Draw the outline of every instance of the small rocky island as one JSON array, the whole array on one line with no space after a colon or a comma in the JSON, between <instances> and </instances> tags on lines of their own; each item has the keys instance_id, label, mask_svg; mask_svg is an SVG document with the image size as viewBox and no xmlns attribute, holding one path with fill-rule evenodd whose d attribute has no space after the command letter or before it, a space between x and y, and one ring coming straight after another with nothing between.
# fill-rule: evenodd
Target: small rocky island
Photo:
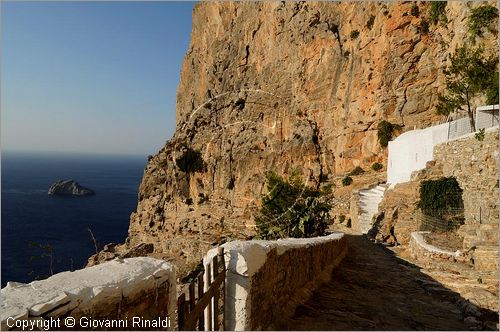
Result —
<instances>
[{"instance_id":1,"label":"small rocky island","mask_svg":"<svg viewBox=\"0 0 500 332\"><path fill-rule=\"evenodd\" d=\"M82 186L77 182L73 180L69 179L70 180L60 180L51 185L48 191L48 195L63 195L80 196L84 196L93 195L96 193L92 190Z\"/></svg>"}]
</instances>

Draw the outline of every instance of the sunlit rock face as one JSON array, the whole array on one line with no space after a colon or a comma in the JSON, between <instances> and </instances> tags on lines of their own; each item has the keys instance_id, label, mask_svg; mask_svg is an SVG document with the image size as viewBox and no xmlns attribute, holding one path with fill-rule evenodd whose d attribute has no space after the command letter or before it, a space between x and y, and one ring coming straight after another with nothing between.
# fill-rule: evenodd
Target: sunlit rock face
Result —
<instances>
[{"instance_id":1,"label":"sunlit rock face","mask_svg":"<svg viewBox=\"0 0 500 332\"><path fill-rule=\"evenodd\" d=\"M253 233L253 216L260 203L260 196L266 192L265 179L266 172L273 169L286 176L297 169L309 184L316 185L320 179L330 181L359 165L367 170L374 162L386 163L386 151L377 142L377 124L383 119L404 126L402 131L427 126L440 119L434 111L438 93L445 88L443 70L450 54L468 38L466 19L471 10L466 3L450 2L446 8L448 24L430 25L430 32L422 35L420 25L428 9L429 3L419 2L419 18L410 14L413 3L275 2L201 2L194 7L191 41L181 69L181 78L177 92L177 127L174 135L157 154L149 159L140 188L138 206L131 218L127 248L143 243L153 243L155 252L189 264L197 262L211 245L225 237L244 238ZM480 40L489 53L498 52L497 38L487 31Z\"/></svg>"}]
</instances>

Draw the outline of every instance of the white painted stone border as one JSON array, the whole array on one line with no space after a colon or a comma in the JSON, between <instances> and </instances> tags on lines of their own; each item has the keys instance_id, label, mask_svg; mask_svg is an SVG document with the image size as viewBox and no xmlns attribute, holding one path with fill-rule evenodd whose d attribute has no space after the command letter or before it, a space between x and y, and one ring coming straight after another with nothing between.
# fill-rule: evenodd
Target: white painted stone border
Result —
<instances>
[{"instance_id":1,"label":"white painted stone border","mask_svg":"<svg viewBox=\"0 0 500 332\"><path fill-rule=\"evenodd\" d=\"M431 233L428 231L416 231L418 232L413 232L412 231L411 236L415 243L417 245L421 248L431 253L436 254L446 255L457 258L458 257L462 255L462 251L458 250L454 252L442 249L427 243L424 238L424 235Z\"/></svg>"},{"instance_id":2,"label":"white painted stone border","mask_svg":"<svg viewBox=\"0 0 500 332\"><path fill-rule=\"evenodd\" d=\"M275 248L277 253L280 256L288 250L295 248L305 248L339 240L344 237L344 233L335 233L327 236L311 238L293 238L281 239L274 241L261 240L241 241L234 241L223 244L226 267L226 287L225 318L227 330L241 331L248 330L248 324L250 317L250 300L249 293L251 289L251 279L266 262L268 253ZM203 260L204 267L207 269L207 265L217 254L217 247L208 251ZM205 319L210 319L206 314Z\"/></svg>"}]
</instances>

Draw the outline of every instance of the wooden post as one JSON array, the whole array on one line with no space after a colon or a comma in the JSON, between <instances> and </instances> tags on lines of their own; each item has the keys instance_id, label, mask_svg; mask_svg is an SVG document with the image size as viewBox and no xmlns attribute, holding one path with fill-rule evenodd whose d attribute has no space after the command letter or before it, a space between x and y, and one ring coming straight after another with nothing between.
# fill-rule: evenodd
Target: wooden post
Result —
<instances>
[{"instance_id":1,"label":"wooden post","mask_svg":"<svg viewBox=\"0 0 500 332\"><path fill-rule=\"evenodd\" d=\"M178 299L178 328L181 332L182 331L184 330L185 318L185 295L183 292L180 297Z\"/></svg>"},{"instance_id":2,"label":"wooden post","mask_svg":"<svg viewBox=\"0 0 500 332\"><path fill-rule=\"evenodd\" d=\"M219 296L220 290L216 289L214 293L213 302L214 303L213 310L213 330L218 332L219 328L218 314L219 312ZM213 258L213 273L214 279L218 276L219 272L218 271L218 255Z\"/></svg>"},{"instance_id":3,"label":"wooden post","mask_svg":"<svg viewBox=\"0 0 500 332\"><path fill-rule=\"evenodd\" d=\"M203 289L204 285L203 278L203 273L201 273L198 277L198 301L202 297L204 293ZM203 311L201 315L200 315L198 324L199 326L199 331L204 331L204 315Z\"/></svg>"},{"instance_id":4,"label":"wooden post","mask_svg":"<svg viewBox=\"0 0 500 332\"><path fill-rule=\"evenodd\" d=\"M208 331L212 331L212 300L210 300L207 307L207 322L206 320L207 329ZM209 289L211 282L211 264L207 264L206 274L207 278L207 286Z\"/></svg>"},{"instance_id":5,"label":"wooden post","mask_svg":"<svg viewBox=\"0 0 500 332\"><path fill-rule=\"evenodd\" d=\"M196 302L195 295L195 283L193 280L189 285L189 312L192 316L192 313L194 310ZM191 324L190 322L189 326L185 326L190 330L195 330L196 328L196 322L195 324ZM193 326L190 325L195 325Z\"/></svg>"}]
</instances>

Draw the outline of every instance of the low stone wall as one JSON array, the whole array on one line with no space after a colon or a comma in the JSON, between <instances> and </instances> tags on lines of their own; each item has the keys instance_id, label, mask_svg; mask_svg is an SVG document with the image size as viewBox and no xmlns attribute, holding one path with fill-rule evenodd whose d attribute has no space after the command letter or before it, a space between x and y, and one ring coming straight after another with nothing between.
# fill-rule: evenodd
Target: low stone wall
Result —
<instances>
[{"instance_id":1,"label":"low stone wall","mask_svg":"<svg viewBox=\"0 0 500 332\"><path fill-rule=\"evenodd\" d=\"M304 302L321 283L327 282L330 278L332 269L340 263L347 251L347 245L343 233L336 233L328 236L304 239L286 239L274 241L255 240L251 241L235 241L224 244L227 271L226 280L226 304L225 308L226 326L227 330L249 330L272 329L277 327L292 315L297 305ZM216 249L212 249L204 259L205 266L217 253Z\"/></svg>"},{"instance_id":2,"label":"low stone wall","mask_svg":"<svg viewBox=\"0 0 500 332\"><path fill-rule=\"evenodd\" d=\"M409 252L411 257L415 259L423 259L425 260L432 259L465 260L465 258L462 253L463 252L458 251L454 252L442 249L432 245L426 242L424 238L424 234L428 234L431 232L421 231L413 232L411 234L409 245Z\"/></svg>"},{"instance_id":3,"label":"low stone wall","mask_svg":"<svg viewBox=\"0 0 500 332\"><path fill-rule=\"evenodd\" d=\"M143 257L112 261L72 272L58 273L44 280L36 281L26 284L10 282L1 291L1 322L2 330L16 329L16 324L28 324L25 330L35 325L35 330L41 330L50 323L50 330L71 329L117 330L164 329L173 323L173 317L176 307L176 279L174 267L166 261ZM145 326L140 324L150 324Z\"/></svg>"}]
</instances>

